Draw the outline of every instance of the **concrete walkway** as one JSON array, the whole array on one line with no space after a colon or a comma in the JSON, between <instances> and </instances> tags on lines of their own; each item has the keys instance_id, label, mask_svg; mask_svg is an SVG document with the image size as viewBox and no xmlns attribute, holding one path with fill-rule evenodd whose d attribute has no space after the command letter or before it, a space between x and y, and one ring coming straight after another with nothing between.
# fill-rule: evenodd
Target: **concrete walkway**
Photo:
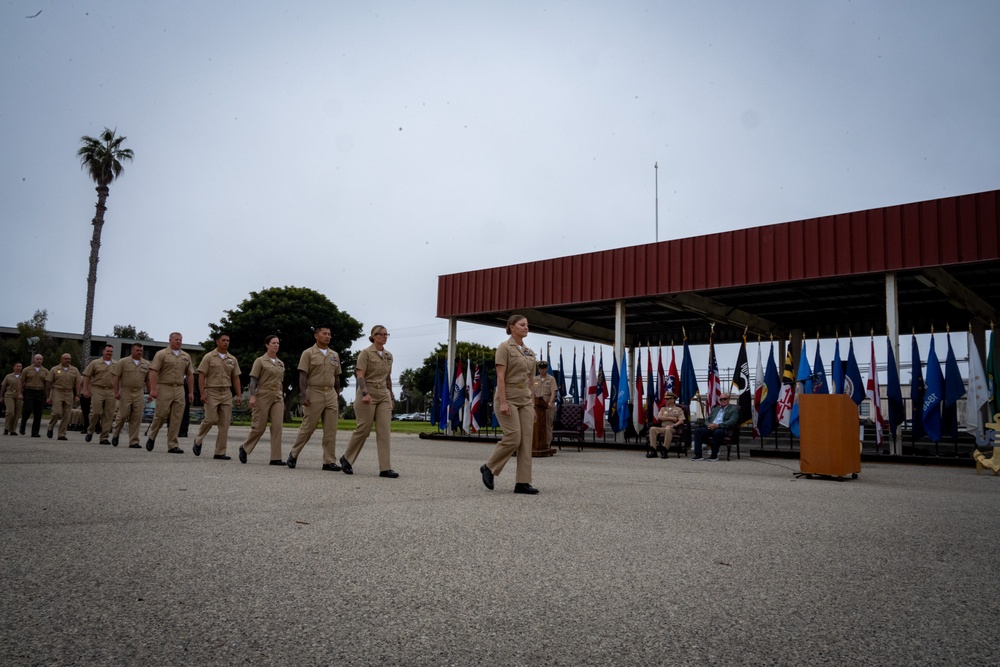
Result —
<instances>
[{"instance_id":1,"label":"concrete walkway","mask_svg":"<svg viewBox=\"0 0 1000 667\"><path fill-rule=\"evenodd\" d=\"M747 459L716 463L645 459L640 452L568 451L533 462L537 496L513 495L513 463L497 480L497 491L485 491L478 472L490 445L423 441L414 436L394 436L392 463L400 479L378 478L373 436L349 476L322 470L318 434L293 470L267 466L268 444L262 441L246 466L235 458L247 429L231 429L230 462L212 461L213 432L202 454L168 455L163 442L152 452L84 443L82 433L70 433L70 441L0 437L0 665L271 665L813 665L1000 665L1000 652L990 640L1000 612L998 554L1000 479L969 470L880 464L865 466L857 481L795 480L796 462ZM339 434L338 454L346 448L348 433ZM295 432L285 431L286 454Z\"/></svg>"}]
</instances>

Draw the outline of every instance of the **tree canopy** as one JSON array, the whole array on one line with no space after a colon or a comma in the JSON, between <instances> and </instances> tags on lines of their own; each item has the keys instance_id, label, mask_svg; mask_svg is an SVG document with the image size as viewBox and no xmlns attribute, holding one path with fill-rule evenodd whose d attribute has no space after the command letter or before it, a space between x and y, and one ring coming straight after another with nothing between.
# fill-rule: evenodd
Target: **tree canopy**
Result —
<instances>
[{"instance_id":1,"label":"tree canopy","mask_svg":"<svg viewBox=\"0 0 1000 667\"><path fill-rule=\"evenodd\" d=\"M43 355L43 366L48 367L57 364L63 353L69 353L77 364L82 363L80 342L65 340L58 344L47 332L47 309L37 310L30 319L17 323L18 337L6 339L0 345L0 368L6 374L16 361L26 366L31 364L32 352Z\"/></svg>"},{"instance_id":2,"label":"tree canopy","mask_svg":"<svg viewBox=\"0 0 1000 667\"><path fill-rule=\"evenodd\" d=\"M405 375L401 375L401 382L405 391L412 396L433 392L435 369L439 368L443 371L445 361L447 357L447 343L439 343L435 351L425 358L422 365L408 373L404 371ZM456 358L464 360L471 359L473 363L485 361L487 366L493 368L497 348L474 343L459 341L456 345ZM449 370L453 375L454 369Z\"/></svg>"},{"instance_id":3,"label":"tree canopy","mask_svg":"<svg viewBox=\"0 0 1000 667\"><path fill-rule=\"evenodd\" d=\"M279 356L286 365L285 386L292 386L292 394L298 394L297 367L301 352L315 344L313 328L327 325L331 331L330 347L340 355L343 369L342 382L347 385L353 372L355 357L350 351L350 347L362 334L362 324L340 309L323 294L308 288L288 286L269 288L253 293L233 310L227 310L219 322L209 324L211 338L201 344L207 352L215 348L215 340L222 332L230 336L230 351L239 361L244 381L248 381L253 361L264 352L264 338L272 333L280 338Z\"/></svg>"},{"instance_id":4,"label":"tree canopy","mask_svg":"<svg viewBox=\"0 0 1000 667\"><path fill-rule=\"evenodd\" d=\"M145 341L149 341L153 340L147 332L142 330L137 330L134 325L129 324L127 325L114 325L113 332L108 335L117 338Z\"/></svg>"}]
</instances>

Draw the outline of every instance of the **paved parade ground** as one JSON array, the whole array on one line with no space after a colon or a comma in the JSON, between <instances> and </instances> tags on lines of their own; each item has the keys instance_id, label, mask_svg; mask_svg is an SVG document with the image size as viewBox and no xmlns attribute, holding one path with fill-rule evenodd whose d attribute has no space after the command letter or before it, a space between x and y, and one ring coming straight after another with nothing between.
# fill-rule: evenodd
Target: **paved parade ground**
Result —
<instances>
[{"instance_id":1,"label":"paved parade ground","mask_svg":"<svg viewBox=\"0 0 1000 667\"><path fill-rule=\"evenodd\" d=\"M226 665L692 665L1000 665L994 630L1000 612L998 553L1000 478L976 475L974 469L869 464L855 481L796 480L797 461L743 459L716 463L644 458L641 452L567 450L533 463L538 496L513 495L513 461L487 492L478 473L492 446L393 436L392 464L400 479L378 478L373 437L354 466L354 476L322 471L318 434L305 449L295 470L268 466L266 436L245 466L235 457L246 428L230 430L230 461L212 461L213 431L200 458L191 455L191 438L180 441L185 455L167 455L164 437L153 452L88 444L73 431L68 442L19 436L0 438L0 563L0 665ZM338 455L346 449L347 433L339 434ZM295 433L285 430L286 453Z\"/></svg>"}]
</instances>

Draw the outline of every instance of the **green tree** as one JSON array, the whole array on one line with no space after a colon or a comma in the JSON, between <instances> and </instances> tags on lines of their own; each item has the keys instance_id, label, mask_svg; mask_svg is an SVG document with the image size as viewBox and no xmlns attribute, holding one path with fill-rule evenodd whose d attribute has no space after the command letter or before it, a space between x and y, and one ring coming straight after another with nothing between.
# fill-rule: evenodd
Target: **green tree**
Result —
<instances>
[{"instance_id":1,"label":"green tree","mask_svg":"<svg viewBox=\"0 0 1000 667\"><path fill-rule=\"evenodd\" d=\"M425 358L421 367L412 370L412 374L407 376L407 383L412 396L426 394L433 392L435 369L440 368L442 372L447 358L447 343L439 343L435 351ZM466 359L471 359L473 363L484 363L489 368L493 368L497 348L474 343L459 341L456 345L456 359L462 359L464 364ZM449 374L453 375L455 369L449 369ZM403 383L401 374L401 384Z\"/></svg>"},{"instance_id":2,"label":"green tree","mask_svg":"<svg viewBox=\"0 0 1000 667\"><path fill-rule=\"evenodd\" d=\"M230 336L230 351L240 362L245 387L254 360L264 352L264 338L272 333L280 338L279 357L284 361L286 368L284 384L292 389L286 400L286 413L297 401L298 388L297 367L301 352L314 344L313 328L317 326L329 326L332 334L330 347L340 354L343 372L342 381L346 387L353 373L356 355L350 352L350 347L362 334L362 324L341 310L324 295L311 288L287 287L274 287L251 293L236 309L227 311L217 324L209 324L211 338L201 344L207 352L215 348L214 339L223 332Z\"/></svg>"},{"instance_id":3,"label":"green tree","mask_svg":"<svg viewBox=\"0 0 1000 667\"><path fill-rule=\"evenodd\" d=\"M47 310L36 310L31 319L17 323L18 336L4 341L0 351L0 369L8 370L16 362L20 362L25 366L30 364L34 353L42 354L44 367L48 367L57 364L63 353L70 353L74 360L80 361L81 348L79 342L71 340L64 340L58 343L47 331Z\"/></svg>"},{"instance_id":4,"label":"green tree","mask_svg":"<svg viewBox=\"0 0 1000 667\"><path fill-rule=\"evenodd\" d=\"M98 138L86 136L81 137L82 147L76 152L81 161L81 166L97 185L96 190L98 195L95 215L92 221L93 228L87 284L87 295L82 347L85 358L80 360L81 366L86 364L90 355L94 304L101 237L110 183L117 179L123 171L122 161L133 161L133 150L121 147L126 137L116 135L116 131L105 128Z\"/></svg>"},{"instance_id":5,"label":"green tree","mask_svg":"<svg viewBox=\"0 0 1000 667\"><path fill-rule=\"evenodd\" d=\"M151 341L153 340L146 331L136 329L134 325L129 324L127 325L115 325L113 328L113 332L108 335L118 338L128 339L142 341Z\"/></svg>"}]
</instances>

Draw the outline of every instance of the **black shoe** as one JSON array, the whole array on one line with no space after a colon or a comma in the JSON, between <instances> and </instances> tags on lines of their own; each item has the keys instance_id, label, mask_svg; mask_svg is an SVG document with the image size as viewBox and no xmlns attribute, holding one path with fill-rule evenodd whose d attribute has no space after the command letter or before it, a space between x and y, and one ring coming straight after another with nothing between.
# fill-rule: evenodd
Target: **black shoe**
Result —
<instances>
[{"instance_id":1,"label":"black shoe","mask_svg":"<svg viewBox=\"0 0 1000 667\"><path fill-rule=\"evenodd\" d=\"M47 432L47 436L49 439L53 438L53 431L52 429L48 429Z\"/></svg>"},{"instance_id":2,"label":"black shoe","mask_svg":"<svg viewBox=\"0 0 1000 667\"><path fill-rule=\"evenodd\" d=\"M25 435L25 426L22 425L19 430L20 435Z\"/></svg>"},{"instance_id":3,"label":"black shoe","mask_svg":"<svg viewBox=\"0 0 1000 667\"><path fill-rule=\"evenodd\" d=\"M231 460L232 457L231 457L227 455L220 455L218 454L213 456L214 461L215 460Z\"/></svg>"},{"instance_id":4,"label":"black shoe","mask_svg":"<svg viewBox=\"0 0 1000 667\"><path fill-rule=\"evenodd\" d=\"M290 454L289 455L286 464L287 467L293 469L296 467L297 459Z\"/></svg>"},{"instance_id":5,"label":"black shoe","mask_svg":"<svg viewBox=\"0 0 1000 667\"><path fill-rule=\"evenodd\" d=\"M287 465L285 461L280 459L278 460L271 460L268 465L275 466L280 466L287 467Z\"/></svg>"},{"instance_id":6,"label":"black shoe","mask_svg":"<svg viewBox=\"0 0 1000 667\"><path fill-rule=\"evenodd\" d=\"M31 437L35 438L39 438L41 437L40 434L33 433L32 432Z\"/></svg>"},{"instance_id":7,"label":"black shoe","mask_svg":"<svg viewBox=\"0 0 1000 667\"><path fill-rule=\"evenodd\" d=\"M85 436L85 442L91 442L94 434L88 433Z\"/></svg>"},{"instance_id":8,"label":"black shoe","mask_svg":"<svg viewBox=\"0 0 1000 667\"><path fill-rule=\"evenodd\" d=\"M11 436L16 436L19 434L15 431L12 431L8 434Z\"/></svg>"},{"instance_id":9,"label":"black shoe","mask_svg":"<svg viewBox=\"0 0 1000 667\"><path fill-rule=\"evenodd\" d=\"M530 483L515 483L514 493L529 494L538 494L539 490L531 485Z\"/></svg>"},{"instance_id":10,"label":"black shoe","mask_svg":"<svg viewBox=\"0 0 1000 667\"><path fill-rule=\"evenodd\" d=\"M113 443L109 440L107 439L101 439L99 442L100 445L110 445Z\"/></svg>"},{"instance_id":11,"label":"black shoe","mask_svg":"<svg viewBox=\"0 0 1000 667\"><path fill-rule=\"evenodd\" d=\"M68 438L65 436L59 436L57 439L57 440L62 441L68 441Z\"/></svg>"},{"instance_id":12,"label":"black shoe","mask_svg":"<svg viewBox=\"0 0 1000 667\"><path fill-rule=\"evenodd\" d=\"M342 469L340 466L334 463L328 463L322 465L322 470L327 471L341 471Z\"/></svg>"},{"instance_id":13,"label":"black shoe","mask_svg":"<svg viewBox=\"0 0 1000 667\"><path fill-rule=\"evenodd\" d=\"M146 450L148 451L152 451L154 447L154 441L152 438L148 438L146 444Z\"/></svg>"},{"instance_id":14,"label":"black shoe","mask_svg":"<svg viewBox=\"0 0 1000 667\"><path fill-rule=\"evenodd\" d=\"M342 456L340 459L340 466L343 472L348 475L353 475L353 470L352 465L347 461L345 457Z\"/></svg>"},{"instance_id":15,"label":"black shoe","mask_svg":"<svg viewBox=\"0 0 1000 667\"><path fill-rule=\"evenodd\" d=\"M184 454L183 450L178 447L168 448L167 453L178 454Z\"/></svg>"},{"instance_id":16,"label":"black shoe","mask_svg":"<svg viewBox=\"0 0 1000 667\"><path fill-rule=\"evenodd\" d=\"M129 445L129 448L134 448L141 449L141 445L138 443L133 444Z\"/></svg>"},{"instance_id":17,"label":"black shoe","mask_svg":"<svg viewBox=\"0 0 1000 667\"><path fill-rule=\"evenodd\" d=\"M390 478L398 478L399 474L390 468L389 470L381 471L380 470L379 477Z\"/></svg>"},{"instance_id":18,"label":"black shoe","mask_svg":"<svg viewBox=\"0 0 1000 667\"><path fill-rule=\"evenodd\" d=\"M482 477L483 482L487 489L492 490L494 489L494 476L492 472L488 466L485 464L481 466L480 470Z\"/></svg>"},{"instance_id":19,"label":"black shoe","mask_svg":"<svg viewBox=\"0 0 1000 667\"><path fill-rule=\"evenodd\" d=\"M244 448L241 445L238 452L238 456L241 464L247 464L247 454Z\"/></svg>"},{"instance_id":20,"label":"black shoe","mask_svg":"<svg viewBox=\"0 0 1000 667\"><path fill-rule=\"evenodd\" d=\"M652 448L648 448L645 457L648 458L656 458L656 450Z\"/></svg>"},{"instance_id":21,"label":"black shoe","mask_svg":"<svg viewBox=\"0 0 1000 667\"><path fill-rule=\"evenodd\" d=\"M668 452L667 448L663 446L660 446L657 448L661 458L665 459L668 458Z\"/></svg>"},{"instance_id":22,"label":"black shoe","mask_svg":"<svg viewBox=\"0 0 1000 667\"><path fill-rule=\"evenodd\" d=\"M116 448L119 444L119 436L113 436L111 440L111 444Z\"/></svg>"},{"instance_id":23,"label":"black shoe","mask_svg":"<svg viewBox=\"0 0 1000 667\"><path fill-rule=\"evenodd\" d=\"M196 441L195 441L192 448L193 452L195 456L200 456L202 448L202 444Z\"/></svg>"}]
</instances>

